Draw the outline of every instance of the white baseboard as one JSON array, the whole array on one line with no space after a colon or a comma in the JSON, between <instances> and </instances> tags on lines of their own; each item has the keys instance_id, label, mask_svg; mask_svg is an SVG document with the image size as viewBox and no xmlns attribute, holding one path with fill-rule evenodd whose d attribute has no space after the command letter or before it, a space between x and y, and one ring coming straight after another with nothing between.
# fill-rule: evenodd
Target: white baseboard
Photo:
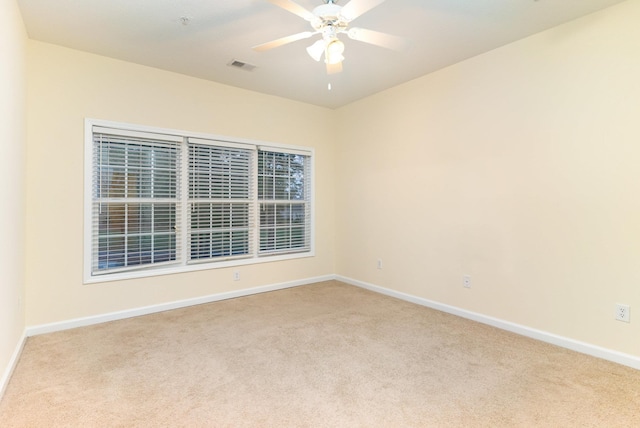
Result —
<instances>
[{"instance_id":1,"label":"white baseboard","mask_svg":"<svg viewBox=\"0 0 640 428\"><path fill-rule=\"evenodd\" d=\"M325 275L282 283L262 286L222 293L160 304L92 316L46 324L27 327L26 332L27 337L107 322L155 313L175 309L256 294L283 289L336 279L336 275Z\"/></svg>"},{"instance_id":2,"label":"white baseboard","mask_svg":"<svg viewBox=\"0 0 640 428\"><path fill-rule=\"evenodd\" d=\"M0 380L0 397L12 373L25 341L26 337L133 317L201 304L305 285L323 281L336 280L382 294L455 315L558 346L634 368L640 370L640 357L623 353L514 323L419 297L338 275L327 275L282 283L262 286L235 291L216 294L127 310L47 324L27 327L7 369Z\"/></svg>"},{"instance_id":3,"label":"white baseboard","mask_svg":"<svg viewBox=\"0 0 640 428\"><path fill-rule=\"evenodd\" d=\"M25 344L26 340L26 335L27 334L23 333L17 344L15 349L7 366L4 371L0 380L0 401L4 394L6 388L9 382L17 364Z\"/></svg>"},{"instance_id":4,"label":"white baseboard","mask_svg":"<svg viewBox=\"0 0 640 428\"><path fill-rule=\"evenodd\" d=\"M346 277L338 275L334 279L343 282L389 296L451 314L492 326L521 335L585 354L634 368L640 370L640 357L623 353L561 336L474 312L469 311L415 296Z\"/></svg>"}]
</instances>

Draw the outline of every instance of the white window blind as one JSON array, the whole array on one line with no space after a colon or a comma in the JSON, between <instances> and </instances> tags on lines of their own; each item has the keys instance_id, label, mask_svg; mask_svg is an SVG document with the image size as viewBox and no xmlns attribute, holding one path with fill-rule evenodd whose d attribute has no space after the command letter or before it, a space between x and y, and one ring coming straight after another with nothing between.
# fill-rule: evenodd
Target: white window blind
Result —
<instances>
[{"instance_id":1,"label":"white window blind","mask_svg":"<svg viewBox=\"0 0 640 428\"><path fill-rule=\"evenodd\" d=\"M310 169L310 157L299 153L288 153L281 151L272 151L260 150L258 154L258 196L260 211L260 233L259 254L264 255L291 252L307 251L310 247L310 180L308 176Z\"/></svg>"},{"instance_id":2,"label":"white window blind","mask_svg":"<svg viewBox=\"0 0 640 428\"><path fill-rule=\"evenodd\" d=\"M254 223L252 206L253 196L253 173L252 163L255 151L243 148L205 143L201 140L189 139L189 238L190 248L189 257L191 261L200 261L214 259L225 259L251 256L252 232Z\"/></svg>"},{"instance_id":3,"label":"white window blind","mask_svg":"<svg viewBox=\"0 0 640 428\"><path fill-rule=\"evenodd\" d=\"M180 255L180 243L176 233L176 225L180 222L179 195L180 163L180 148L178 143L156 138L152 135L132 134L117 135L108 129L96 128L93 134L93 149L92 246L92 274L135 269L151 265L175 263Z\"/></svg>"},{"instance_id":4,"label":"white window blind","mask_svg":"<svg viewBox=\"0 0 640 428\"><path fill-rule=\"evenodd\" d=\"M301 147L267 146L244 140L231 140L180 131L156 129L88 119L86 131L85 220L85 282L95 282L263 262L313 256L312 218L312 152Z\"/></svg>"}]
</instances>

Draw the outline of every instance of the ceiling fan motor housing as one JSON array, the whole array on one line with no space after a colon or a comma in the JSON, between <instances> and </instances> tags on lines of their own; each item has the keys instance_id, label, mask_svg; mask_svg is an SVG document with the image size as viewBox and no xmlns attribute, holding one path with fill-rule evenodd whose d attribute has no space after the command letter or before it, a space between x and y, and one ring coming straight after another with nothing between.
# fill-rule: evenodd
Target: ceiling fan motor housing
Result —
<instances>
[{"instance_id":1,"label":"ceiling fan motor housing","mask_svg":"<svg viewBox=\"0 0 640 428\"><path fill-rule=\"evenodd\" d=\"M314 29L318 31L327 26L333 26L341 29L347 27L347 22L341 15L342 6L340 6L332 2L328 2L313 9L313 14L318 18L311 23Z\"/></svg>"}]
</instances>

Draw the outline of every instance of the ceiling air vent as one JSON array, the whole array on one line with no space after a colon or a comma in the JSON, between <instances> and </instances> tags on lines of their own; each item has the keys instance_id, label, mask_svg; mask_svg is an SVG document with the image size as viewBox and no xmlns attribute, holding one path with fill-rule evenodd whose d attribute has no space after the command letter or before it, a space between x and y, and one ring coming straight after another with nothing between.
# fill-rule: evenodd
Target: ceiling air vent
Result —
<instances>
[{"instance_id":1,"label":"ceiling air vent","mask_svg":"<svg viewBox=\"0 0 640 428\"><path fill-rule=\"evenodd\" d=\"M229 66L245 70L246 71L251 71L255 69L256 67L255 65L249 64L235 59L228 63Z\"/></svg>"}]
</instances>

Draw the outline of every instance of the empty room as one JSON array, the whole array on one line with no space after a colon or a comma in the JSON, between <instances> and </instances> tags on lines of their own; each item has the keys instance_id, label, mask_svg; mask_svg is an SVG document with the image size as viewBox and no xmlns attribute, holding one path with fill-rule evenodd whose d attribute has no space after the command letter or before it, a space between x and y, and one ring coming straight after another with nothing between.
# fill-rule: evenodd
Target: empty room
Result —
<instances>
[{"instance_id":1,"label":"empty room","mask_svg":"<svg viewBox=\"0 0 640 428\"><path fill-rule=\"evenodd\" d=\"M441 427L640 426L640 140L640 0L211 0L74 1L0 0L0 225L0 427L151 426L279 427L286 426Z\"/></svg>"}]
</instances>

